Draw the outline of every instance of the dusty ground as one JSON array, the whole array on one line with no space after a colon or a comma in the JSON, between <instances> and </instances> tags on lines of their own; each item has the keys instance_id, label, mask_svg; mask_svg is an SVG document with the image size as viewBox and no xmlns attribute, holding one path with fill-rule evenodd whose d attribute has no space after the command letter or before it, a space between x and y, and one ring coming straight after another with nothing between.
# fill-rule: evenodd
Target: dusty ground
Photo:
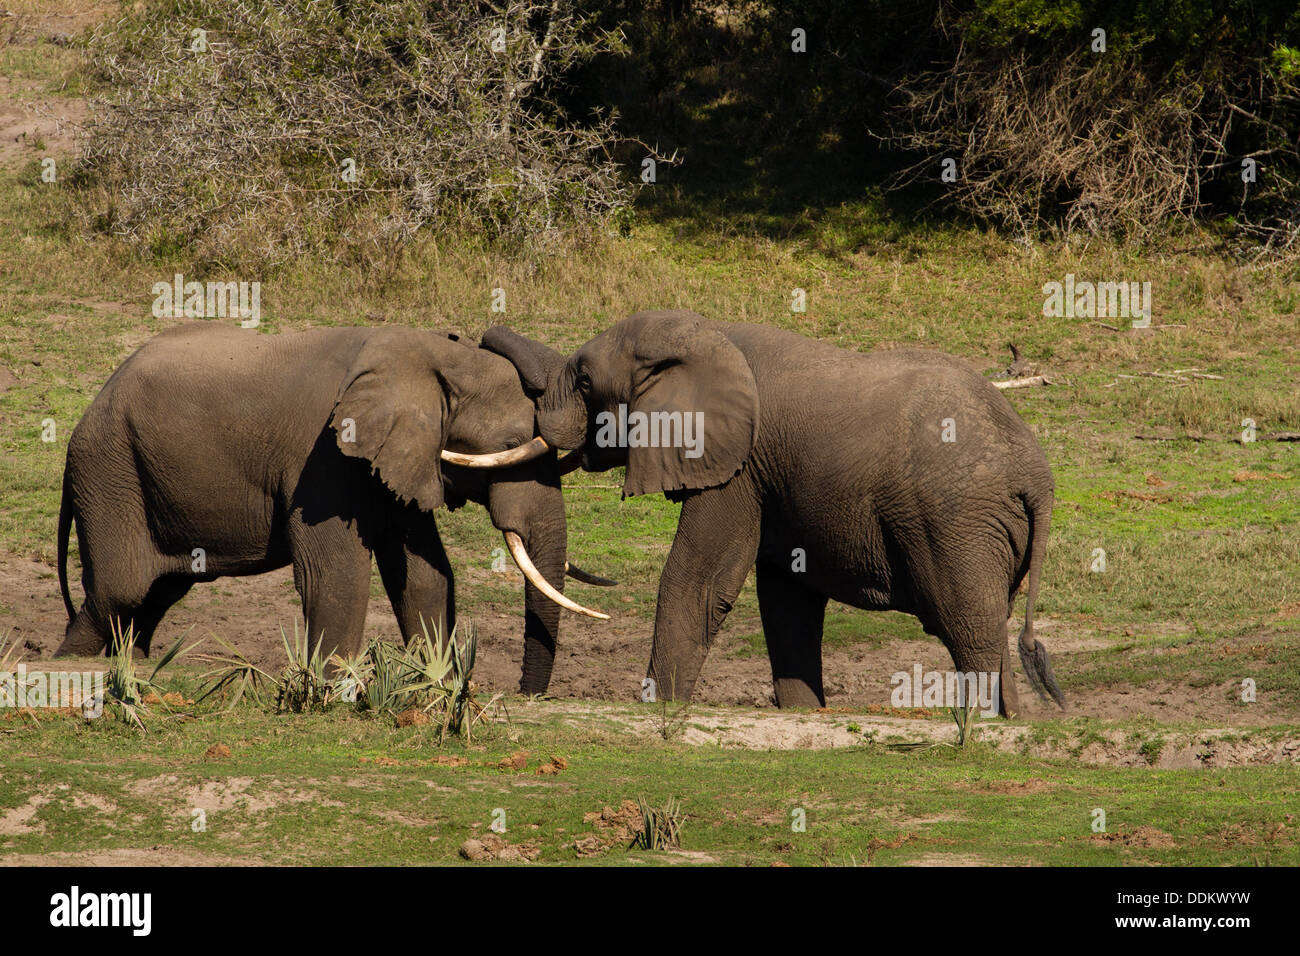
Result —
<instances>
[{"instance_id":1,"label":"dusty ground","mask_svg":"<svg viewBox=\"0 0 1300 956\"><path fill-rule=\"evenodd\" d=\"M845 712L832 708L812 713L795 711L740 713L701 706L653 708L642 705L623 711L577 703L518 704L509 709L512 721L546 720L560 713L570 726L595 728L610 724L644 738L665 737L696 745L763 750L821 749L861 746L865 741L884 745L925 746L955 744L958 731L951 720L920 720L894 716ZM1096 730L1082 726L1055 737L1038 737L1022 723L992 719L977 721L974 738L1000 751L1042 758L1065 757L1089 764L1170 769L1300 763L1300 732L1284 733L1268 737L1249 737L1227 727L1164 733L1158 755L1145 755L1127 730ZM1049 781L1031 780L1022 785L1030 791L1055 787Z\"/></svg>"},{"instance_id":2,"label":"dusty ground","mask_svg":"<svg viewBox=\"0 0 1300 956\"><path fill-rule=\"evenodd\" d=\"M31 86L6 75L0 75L0 164L10 169L42 156L66 157L73 152L75 131L85 120L89 110L83 100L66 97L31 96ZM61 3L59 12L50 11L38 0L11 0L0 13L14 43L26 44L45 39L61 44L111 15L118 5L89 0ZM14 95L21 90L25 95L19 98Z\"/></svg>"},{"instance_id":3,"label":"dusty ground","mask_svg":"<svg viewBox=\"0 0 1300 956\"><path fill-rule=\"evenodd\" d=\"M228 579L198 587L166 617L154 647L167 646L179 633L218 634L259 665L274 670L283 662L280 627L291 631L299 610L289 569L252 578ZM558 698L636 701L650 650L650 624L625 619L602 623L566 615L550 693ZM1196 721L1221 726L1261 725L1295 718L1263 697L1249 712L1230 704L1223 687L1117 686L1070 696L1072 713L1103 718L1127 718L1145 714L1163 722ZM947 670L952 662L938 641L893 641L826 653L824 667L828 707L862 710L889 707L890 675L919 663L925 670ZM25 646L28 660L48 660L60 641L66 621L54 568L28 555L4 553L0 555L0 631ZM0 166L14 167L42 155L68 156L73 150L73 133L86 116L85 101L30 94L16 99L13 79L0 75ZM697 692L698 703L772 707L770 672L765 657L735 653L742 646L736 635L758 631L757 615L733 615L706 663ZM522 621L519 606L490 606L460 609L479 625L480 645L477 678L487 690L514 691L520 674ZM0 15L18 23L17 40L48 37L56 42L112 15L119 5L95 0L67 0L52 14L40 0L13 0ZM1038 630L1067 686L1071 655L1106 647L1108 638L1040 618ZM398 631L385 597L372 599L366 625L367 635L397 640ZM1056 716L1056 709L1040 703L1022 679L1019 692L1027 718ZM0 391L21 380L22 370L0 369ZM127 351L144 337L144 332L118 343ZM94 308L120 312L121 304L93 303ZM51 314L54 327L76 319ZM74 600L80 601L80 588L74 584Z\"/></svg>"},{"instance_id":4,"label":"dusty ground","mask_svg":"<svg viewBox=\"0 0 1300 956\"><path fill-rule=\"evenodd\" d=\"M156 653L187 631L197 638L217 634L259 665L274 672L284 663L280 626L291 634L299 609L289 568L263 575L200 584L165 619L153 646ZM650 652L651 624L627 619L598 622L565 614L550 691L551 697L636 702ZM1247 712L1230 704L1222 687L1117 686L1070 696L1071 714L1120 720L1143 714L1163 722L1193 721L1223 726L1265 725L1295 718L1263 699ZM828 707L867 711L890 707L891 675L919 663L924 670L950 670L952 661L937 639L891 641L825 653L824 668ZM50 660L67 624L54 568L29 556L2 554L0 558L0 634L12 629L11 640L24 646L28 660ZM706 662L695 700L701 704L773 707L770 673L765 655L738 655L743 645L737 635L759 630L757 619L733 615ZM487 691L515 691L522 662L522 601L519 607L488 605L460 610L479 625L479 653L475 676ZM1039 619L1037 629L1068 689L1071 655L1108 646L1106 635L1074 631L1050 619ZM366 635L399 641L395 619L385 597L372 598L366 622ZM1022 678L1017 686L1027 719L1059 717L1059 711L1040 702ZM72 571L74 601L80 602L80 588ZM209 637L204 642L210 653L222 651ZM522 578L513 571L509 574L522 591Z\"/></svg>"},{"instance_id":5,"label":"dusty ground","mask_svg":"<svg viewBox=\"0 0 1300 956\"><path fill-rule=\"evenodd\" d=\"M75 130L85 119L87 111L83 101L61 98L41 99L34 102L27 100L17 100L12 97L14 82L11 77L0 75L0 163L7 167L21 164L40 155L66 156L72 152ZM44 149L37 150L36 144L44 144Z\"/></svg>"}]
</instances>

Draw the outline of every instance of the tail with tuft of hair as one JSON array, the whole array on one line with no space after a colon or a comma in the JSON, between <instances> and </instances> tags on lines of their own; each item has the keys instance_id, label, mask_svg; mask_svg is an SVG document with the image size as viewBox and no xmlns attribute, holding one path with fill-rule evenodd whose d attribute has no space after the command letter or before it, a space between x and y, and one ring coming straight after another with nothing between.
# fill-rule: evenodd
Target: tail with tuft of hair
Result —
<instances>
[{"instance_id":1,"label":"tail with tuft of hair","mask_svg":"<svg viewBox=\"0 0 1300 956\"><path fill-rule=\"evenodd\" d=\"M1030 561L1024 626L1018 640L1020 660L1026 676L1037 694L1045 701L1051 699L1063 710L1067 709L1066 702L1053 673L1046 648L1033 635L1033 616L1042 567L1044 562L1053 501L1051 491L1045 494L1028 493L1023 497L1029 517L1030 527Z\"/></svg>"},{"instance_id":2,"label":"tail with tuft of hair","mask_svg":"<svg viewBox=\"0 0 1300 956\"><path fill-rule=\"evenodd\" d=\"M70 593L67 576L67 562L69 537L73 516L73 511L68 478L65 473L62 491L57 534L57 555L59 583L69 622L73 620L76 613Z\"/></svg>"}]
</instances>

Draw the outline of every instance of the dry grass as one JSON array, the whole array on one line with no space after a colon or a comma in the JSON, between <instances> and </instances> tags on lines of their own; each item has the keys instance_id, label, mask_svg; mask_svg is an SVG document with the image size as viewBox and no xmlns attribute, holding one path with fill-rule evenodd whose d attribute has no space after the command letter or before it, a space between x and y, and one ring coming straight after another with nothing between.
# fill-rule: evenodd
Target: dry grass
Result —
<instances>
[{"instance_id":1,"label":"dry grass","mask_svg":"<svg viewBox=\"0 0 1300 956\"><path fill-rule=\"evenodd\" d=\"M947 200L978 218L1013 230L1027 240L1060 226L1066 233L1104 234L1143 239L1166 235L1170 227L1208 212L1203 194L1216 179L1240 173L1240 128L1253 127L1251 154L1269 167L1258 186L1242 186L1237 236L1246 242L1239 251L1256 263L1294 261L1300 224L1300 186L1286 172L1300 161L1294 136L1286 134L1286 118L1300 103L1295 77L1265 68L1234 90L1230 77L1159 77L1138 61L1082 50L1060 60L1016 55L988 63L962 49L947 69L924 72L902 84L893 114L894 142L923 156L895 179L895 189L937 176L939 156L957 161L956 181L945 184ZM1253 220L1247 202L1264 211Z\"/></svg>"},{"instance_id":2,"label":"dry grass","mask_svg":"<svg viewBox=\"0 0 1300 956\"><path fill-rule=\"evenodd\" d=\"M105 93L95 99L77 179L76 225L84 232L114 235L149 253L191 251L199 268L262 269L313 251L360 261L401 247L422 230L452 231L541 246L591 230L628 201L630 186L605 151L613 136L607 116L571 124L547 99L548 84L576 62L611 48L612 38L589 27L566 0L511 2L496 12L450 1L356 2L347 7L305 0L154 0L95 30L89 56Z\"/></svg>"}]
</instances>

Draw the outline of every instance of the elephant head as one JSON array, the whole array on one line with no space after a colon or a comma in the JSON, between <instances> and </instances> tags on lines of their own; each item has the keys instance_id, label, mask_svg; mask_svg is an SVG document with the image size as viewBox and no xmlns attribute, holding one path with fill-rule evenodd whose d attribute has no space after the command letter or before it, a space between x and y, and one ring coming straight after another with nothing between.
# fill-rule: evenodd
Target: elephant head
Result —
<instances>
[{"instance_id":1,"label":"elephant head","mask_svg":"<svg viewBox=\"0 0 1300 956\"><path fill-rule=\"evenodd\" d=\"M609 617L573 602L562 594L566 563L566 527L560 470L553 449L537 435L535 409L513 365L491 352L461 343L456 335L391 328L371 334L357 352L340 386L330 421L338 448L347 456L361 459L400 501L429 513L444 505L455 509L469 499L485 506L525 578L525 637L521 693L540 693L547 688L553 667L560 607L602 619ZM604 584L612 583L576 573L583 580Z\"/></svg>"},{"instance_id":2,"label":"elephant head","mask_svg":"<svg viewBox=\"0 0 1300 956\"><path fill-rule=\"evenodd\" d=\"M513 361L536 406L540 436L553 447L576 449L572 456L588 471L601 471L625 464L624 497L663 491L670 495L724 485L742 469L755 444L758 426L758 391L747 359L715 323L688 311L638 312L585 344L567 360L554 350L499 326L486 331L481 345Z\"/></svg>"}]
</instances>

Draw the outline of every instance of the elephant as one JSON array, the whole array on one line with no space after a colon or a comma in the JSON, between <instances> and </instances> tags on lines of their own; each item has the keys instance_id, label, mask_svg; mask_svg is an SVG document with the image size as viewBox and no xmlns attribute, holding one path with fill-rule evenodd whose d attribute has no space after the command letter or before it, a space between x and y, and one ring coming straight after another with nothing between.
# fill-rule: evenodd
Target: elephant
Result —
<instances>
[{"instance_id":1,"label":"elephant","mask_svg":"<svg viewBox=\"0 0 1300 956\"><path fill-rule=\"evenodd\" d=\"M69 437L58 526L58 579L70 621L57 655L104 652L115 628L130 628L144 654L163 615L199 581L254 574L292 565L311 648L348 657L361 652L373 555L405 641L430 625L447 635L455 623L454 578L433 514L442 505L454 510L470 500L485 506L526 578L522 693L545 692L552 670L561 607L602 618L562 594L567 562L561 463L535 432L535 409L511 363L452 334L411 328L325 328L272 336L203 321L180 325L148 340L113 373ZM68 531L75 520L86 601L74 612L67 576Z\"/></svg>"},{"instance_id":2,"label":"elephant","mask_svg":"<svg viewBox=\"0 0 1300 956\"><path fill-rule=\"evenodd\" d=\"M777 706L825 706L821 649L825 608L830 599L858 608L908 612L946 645L959 671L997 676L999 713L1012 716L1020 708L1008 651L1007 621L1021 583L1029 577L1024 623L1018 640L1022 666L1034 690L1066 707L1045 649L1034 637L1033 618L1054 498L1052 473L1038 442L999 390L960 360L934 351L903 349L860 354L770 326L722 323L687 311L647 311L631 315L566 357L501 325L487 330L480 345L511 359L537 405L539 435L553 447L574 449L589 472L624 466L623 497L658 492L681 504L678 527L660 579L648 676L659 694L689 701L707 655L751 568L756 566L756 589Z\"/></svg>"}]
</instances>

